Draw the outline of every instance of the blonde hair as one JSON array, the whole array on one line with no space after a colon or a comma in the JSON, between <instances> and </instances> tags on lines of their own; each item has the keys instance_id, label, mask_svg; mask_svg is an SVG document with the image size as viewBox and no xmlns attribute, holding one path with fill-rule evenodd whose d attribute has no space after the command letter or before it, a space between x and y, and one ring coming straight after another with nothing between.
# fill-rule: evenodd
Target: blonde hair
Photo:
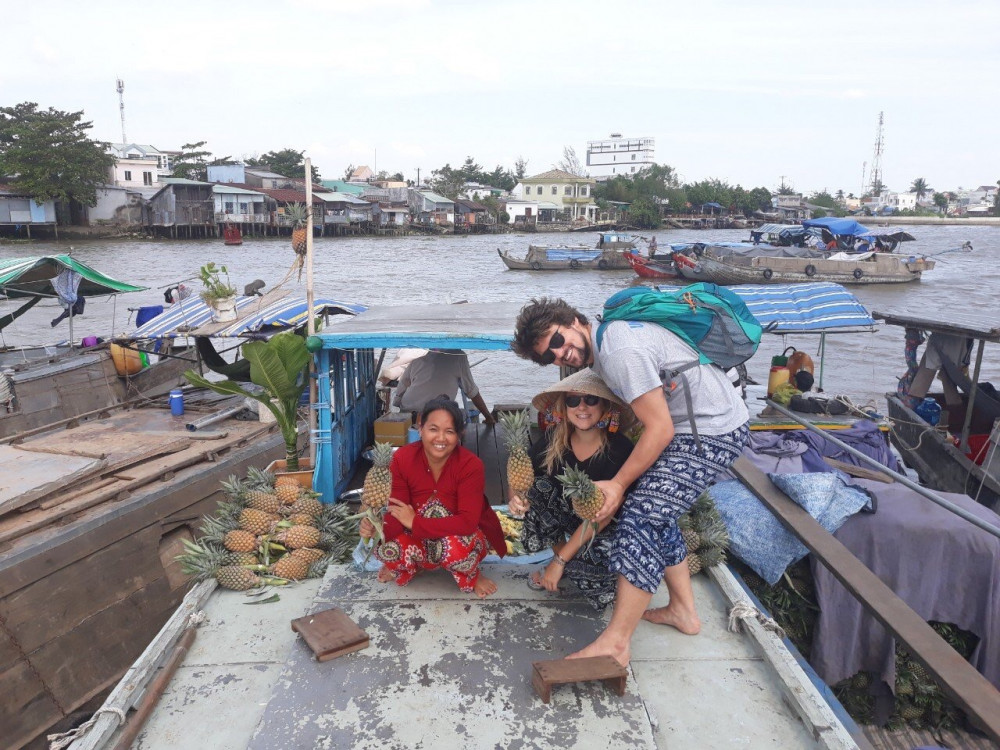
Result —
<instances>
[{"instance_id":1,"label":"blonde hair","mask_svg":"<svg viewBox=\"0 0 1000 750\"><path fill-rule=\"evenodd\" d=\"M559 418L549 432L549 443L544 457L543 468L547 474L554 475L562 466L564 453L571 448L570 440L575 429L568 419L564 392L559 392L550 407L554 415L558 415ZM607 450L609 443L607 428L600 428L601 445L593 456L603 455ZM602 398L606 414L611 405L607 400Z\"/></svg>"}]
</instances>

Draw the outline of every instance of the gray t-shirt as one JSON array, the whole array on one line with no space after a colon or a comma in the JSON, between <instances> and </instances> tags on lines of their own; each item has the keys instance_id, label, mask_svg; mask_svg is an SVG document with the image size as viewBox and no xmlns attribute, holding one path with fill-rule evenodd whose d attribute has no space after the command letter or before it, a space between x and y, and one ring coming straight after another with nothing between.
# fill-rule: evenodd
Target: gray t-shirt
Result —
<instances>
[{"instance_id":1,"label":"gray t-shirt","mask_svg":"<svg viewBox=\"0 0 1000 750\"><path fill-rule=\"evenodd\" d=\"M663 382L670 372L697 359L697 353L677 336L659 325L634 321L613 321L604 330L601 349L597 349L596 336L597 326L593 325L591 343L595 357L593 368L605 381L614 393L628 403L659 386L664 388L676 432L689 434L693 432L686 401L682 391L685 386L684 380L678 375L673 389ZM738 389L733 386L722 369L714 365L699 365L683 372L690 390L698 434L719 435L733 431L748 421L749 414Z\"/></svg>"},{"instance_id":2,"label":"gray t-shirt","mask_svg":"<svg viewBox=\"0 0 1000 750\"><path fill-rule=\"evenodd\" d=\"M425 355L413 361L400 378L394 402L402 411L421 411L426 402L442 394L454 399L460 385L467 398L473 398L480 392L472 376L468 356L461 350L432 350Z\"/></svg>"}]
</instances>

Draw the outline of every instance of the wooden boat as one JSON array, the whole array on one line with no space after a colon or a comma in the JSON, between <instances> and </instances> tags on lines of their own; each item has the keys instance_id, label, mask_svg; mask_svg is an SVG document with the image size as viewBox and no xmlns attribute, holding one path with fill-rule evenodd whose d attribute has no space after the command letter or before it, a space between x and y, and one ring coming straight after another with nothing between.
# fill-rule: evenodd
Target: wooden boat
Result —
<instances>
[{"instance_id":1,"label":"wooden boat","mask_svg":"<svg viewBox=\"0 0 1000 750\"><path fill-rule=\"evenodd\" d=\"M601 234L595 247L591 248L583 245L570 245L552 246L530 245L527 253L523 259L514 258L506 251L497 250L500 257L509 270L625 270L631 267L625 254L636 252L636 238L610 232Z\"/></svg>"},{"instance_id":2,"label":"wooden boat","mask_svg":"<svg viewBox=\"0 0 1000 750\"><path fill-rule=\"evenodd\" d=\"M663 260L646 258L637 254L626 254L626 259L631 267L639 277L653 279L673 279L679 277L679 273L673 260L669 260L665 258Z\"/></svg>"},{"instance_id":3,"label":"wooden boat","mask_svg":"<svg viewBox=\"0 0 1000 750\"><path fill-rule=\"evenodd\" d=\"M192 364L167 355L177 354L171 347L161 348L159 353L130 350L91 338L74 344L72 314L69 318L69 341L56 346L11 347L0 351L0 399L7 408L0 410L0 438L101 411L138 397L155 397L182 383L181 372ZM62 274L73 272L81 277L77 293L84 298L142 291L146 288L118 281L67 255L11 259L0 262L0 292L6 299L23 303L19 309L0 320L0 329L10 324L42 299L55 296L52 283Z\"/></svg>"},{"instance_id":4,"label":"wooden boat","mask_svg":"<svg viewBox=\"0 0 1000 750\"><path fill-rule=\"evenodd\" d=\"M225 225L224 230L224 245L231 246L240 245L243 243L241 232L238 226L230 223Z\"/></svg>"},{"instance_id":5,"label":"wooden boat","mask_svg":"<svg viewBox=\"0 0 1000 750\"><path fill-rule=\"evenodd\" d=\"M707 246L699 258L675 254L675 261L682 276L693 281L704 281L724 285L747 284L770 284L823 281L847 285L859 285L914 282L920 279L923 272L934 268L936 262L920 257L873 252L852 256L843 254L827 257L780 257L770 254L736 255L722 253L712 246Z\"/></svg>"},{"instance_id":6,"label":"wooden boat","mask_svg":"<svg viewBox=\"0 0 1000 750\"><path fill-rule=\"evenodd\" d=\"M175 560L206 514L223 498L220 483L231 475L244 476L250 466L262 467L286 454L277 423L235 418L246 415L245 401L198 391L184 392L184 416L172 417L165 398L98 410L86 421L73 419L0 439L0 571L0 717L6 747L21 748L43 734L77 722L92 700L98 705L179 605L188 589ZM304 301L285 298L286 292L271 292L272 297L239 299L240 318L236 323L211 323L211 312L198 298L189 298L121 340L122 344L162 343L189 336L199 340L212 336L231 342L305 325ZM364 307L318 300L315 310L353 314Z\"/></svg>"},{"instance_id":7,"label":"wooden boat","mask_svg":"<svg viewBox=\"0 0 1000 750\"><path fill-rule=\"evenodd\" d=\"M1000 328L991 322L961 318L949 313L947 317L929 318L874 311L874 317L888 324L905 328L908 336L918 336L922 332L962 337L975 344L975 361L969 377L962 372L960 362L949 368L948 375L958 385L962 401L961 408L948 410L943 392L927 393L942 407L940 429L935 429L916 413L905 393L887 393L888 416L893 422L892 441L906 463L918 473L922 482L933 489L967 494L996 512L1000 512L1000 458L997 454L1000 441L1000 402L992 388L979 382L985 343L1000 343Z\"/></svg>"}]
</instances>

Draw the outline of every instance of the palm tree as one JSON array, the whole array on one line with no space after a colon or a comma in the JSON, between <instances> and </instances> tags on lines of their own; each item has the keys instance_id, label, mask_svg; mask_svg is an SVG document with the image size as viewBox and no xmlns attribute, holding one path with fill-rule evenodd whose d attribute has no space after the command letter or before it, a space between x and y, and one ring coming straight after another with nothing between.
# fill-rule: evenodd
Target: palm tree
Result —
<instances>
[{"instance_id":1,"label":"palm tree","mask_svg":"<svg viewBox=\"0 0 1000 750\"><path fill-rule=\"evenodd\" d=\"M924 198L932 189L928 186L927 182L924 178L920 177L914 180L909 191L916 194L916 197L918 201Z\"/></svg>"}]
</instances>

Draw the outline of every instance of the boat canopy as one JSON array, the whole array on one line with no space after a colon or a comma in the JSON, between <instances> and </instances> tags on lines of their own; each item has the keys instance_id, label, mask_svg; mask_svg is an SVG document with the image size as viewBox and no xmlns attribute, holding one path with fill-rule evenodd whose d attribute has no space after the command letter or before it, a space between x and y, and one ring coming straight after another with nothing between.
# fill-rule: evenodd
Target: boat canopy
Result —
<instances>
[{"instance_id":1,"label":"boat canopy","mask_svg":"<svg viewBox=\"0 0 1000 750\"><path fill-rule=\"evenodd\" d=\"M1000 343L1000 328L993 317L977 317L950 310L937 317L927 317L876 311L872 314L874 318L883 321L887 324L916 329L927 332L935 332L996 343Z\"/></svg>"},{"instance_id":2,"label":"boat canopy","mask_svg":"<svg viewBox=\"0 0 1000 750\"><path fill-rule=\"evenodd\" d=\"M565 248L551 248L546 250L546 259L550 261L567 261L571 260L586 261L592 261L597 259L602 255L602 251L593 249L581 250Z\"/></svg>"},{"instance_id":3,"label":"boat canopy","mask_svg":"<svg viewBox=\"0 0 1000 750\"><path fill-rule=\"evenodd\" d=\"M806 228L825 229L835 236L842 236L867 237L873 236L873 232L853 219L847 218L826 217L814 219L804 220L801 225Z\"/></svg>"},{"instance_id":4,"label":"boat canopy","mask_svg":"<svg viewBox=\"0 0 1000 750\"><path fill-rule=\"evenodd\" d=\"M513 339L515 322L522 303L461 303L375 307L318 334L308 340L310 351L322 349L363 349L408 347L433 348L456 348L476 350L506 350Z\"/></svg>"},{"instance_id":5,"label":"boat canopy","mask_svg":"<svg viewBox=\"0 0 1000 750\"><path fill-rule=\"evenodd\" d=\"M56 293L53 287L53 281L64 271L69 270L77 273L82 277L77 292L85 297L104 296L122 293L143 291L148 288L126 283L105 275L93 268L67 255L57 255L22 258L13 258L0 260L0 292L8 298L55 297Z\"/></svg>"},{"instance_id":6,"label":"boat canopy","mask_svg":"<svg viewBox=\"0 0 1000 750\"><path fill-rule=\"evenodd\" d=\"M817 259L825 257L825 252L820 249L809 247L800 247L792 245L786 246L771 246L724 244L718 245L712 244L706 246L705 250L711 250L713 256L720 260L725 260L740 257L744 258L767 257L808 258Z\"/></svg>"},{"instance_id":7,"label":"boat canopy","mask_svg":"<svg viewBox=\"0 0 1000 750\"><path fill-rule=\"evenodd\" d=\"M841 285L831 282L808 282L783 285L759 285L753 284L732 286L727 288L741 297L749 310L758 320L767 332L780 334L802 332L826 333L843 331L874 330L875 322L870 313L852 293Z\"/></svg>"},{"instance_id":8,"label":"boat canopy","mask_svg":"<svg viewBox=\"0 0 1000 750\"><path fill-rule=\"evenodd\" d=\"M263 338L278 332L299 327L307 321L308 311L306 299L299 297L285 297L259 309L255 309L261 298L254 296L239 296L236 301L238 320L231 325L211 334L212 338ZM161 314L122 338L131 341L177 338L190 335L197 328L212 321L212 309L199 298L192 296L169 307ZM368 309L363 305L341 302L325 298L314 299L315 315L332 314L356 315Z\"/></svg>"}]
</instances>

